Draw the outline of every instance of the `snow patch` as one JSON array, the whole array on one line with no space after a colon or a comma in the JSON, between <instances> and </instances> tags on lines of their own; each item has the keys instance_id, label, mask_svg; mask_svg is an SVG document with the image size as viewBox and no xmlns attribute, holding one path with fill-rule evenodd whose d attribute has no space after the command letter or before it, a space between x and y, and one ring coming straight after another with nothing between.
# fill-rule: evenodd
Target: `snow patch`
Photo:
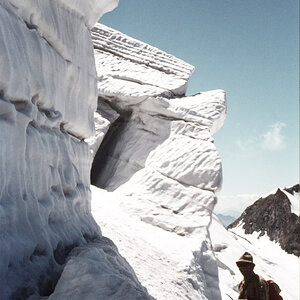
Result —
<instances>
[{"instance_id":1,"label":"snow patch","mask_svg":"<svg viewBox=\"0 0 300 300\"><path fill-rule=\"evenodd\" d=\"M291 204L291 212L299 216L300 212L299 207L300 201L299 197L299 193L294 192L293 194L292 194L288 192L283 189L281 189L283 193L287 196Z\"/></svg>"}]
</instances>

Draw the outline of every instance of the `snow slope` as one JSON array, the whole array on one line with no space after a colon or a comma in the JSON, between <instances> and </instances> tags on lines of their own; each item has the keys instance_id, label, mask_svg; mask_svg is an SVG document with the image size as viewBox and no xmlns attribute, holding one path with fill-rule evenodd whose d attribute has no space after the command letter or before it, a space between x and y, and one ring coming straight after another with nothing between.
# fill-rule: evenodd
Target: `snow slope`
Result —
<instances>
[{"instance_id":1,"label":"snow slope","mask_svg":"<svg viewBox=\"0 0 300 300\"><path fill-rule=\"evenodd\" d=\"M123 207L123 201L131 201L131 197L127 197L116 192L109 192L92 186L93 199L92 204L92 211L96 221L99 223L105 236L109 236L116 244L120 252L127 260L134 269L141 283L146 286L150 294L156 299L218 299L216 290L213 295L208 287L213 288L213 282L209 282L215 280L214 267L209 246L202 242L206 237L206 233L199 234L193 237L185 236L177 234L145 222L136 214L129 214ZM207 272L206 279L204 275L203 272ZM202 270L205 265L208 268Z\"/></svg>"},{"instance_id":2,"label":"snow slope","mask_svg":"<svg viewBox=\"0 0 300 300\"><path fill-rule=\"evenodd\" d=\"M298 217L300 214L300 207L299 209L300 202L299 191L298 193L296 192L290 193L283 189L281 189L284 194L289 198L291 205L291 212L297 215Z\"/></svg>"}]
</instances>

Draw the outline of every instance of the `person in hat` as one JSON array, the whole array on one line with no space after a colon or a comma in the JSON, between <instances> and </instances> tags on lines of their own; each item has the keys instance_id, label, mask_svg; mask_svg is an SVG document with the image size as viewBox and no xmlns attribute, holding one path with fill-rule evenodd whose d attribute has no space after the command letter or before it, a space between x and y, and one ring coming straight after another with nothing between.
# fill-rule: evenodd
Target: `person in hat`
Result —
<instances>
[{"instance_id":1,"label":"person in hat","mask_svg":"<svg viewBox=\"0 0 300 300\"><path fill-rule=\"evenodd\" d=\"M267 281L260 276L254 273L254 268L255 264L253 262L253 258L251 254L246 251L239 259L236 263L238 267L244 278L239 285L239 299L258 300L269 300L269 290Z\"/></svg>"}]
</instances>

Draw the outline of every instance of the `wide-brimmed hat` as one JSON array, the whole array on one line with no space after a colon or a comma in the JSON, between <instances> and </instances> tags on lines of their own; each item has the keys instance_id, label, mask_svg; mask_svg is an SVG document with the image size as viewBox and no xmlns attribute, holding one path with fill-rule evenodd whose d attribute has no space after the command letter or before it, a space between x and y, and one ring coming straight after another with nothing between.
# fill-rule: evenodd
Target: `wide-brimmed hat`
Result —
<instances>
[{"instance_id":1,"label":"wide-brimmed hat","mask_svg":"<svg viewBox=\"0 0 300 300\"><path fill-rule=\"evenodd\" d=\"M248 263L254 265L256 265L253 262L253 258L251 254L247 252L245 252L239 259L236 263L238 266L241 263Z\"/></svg>"}]
</instances>

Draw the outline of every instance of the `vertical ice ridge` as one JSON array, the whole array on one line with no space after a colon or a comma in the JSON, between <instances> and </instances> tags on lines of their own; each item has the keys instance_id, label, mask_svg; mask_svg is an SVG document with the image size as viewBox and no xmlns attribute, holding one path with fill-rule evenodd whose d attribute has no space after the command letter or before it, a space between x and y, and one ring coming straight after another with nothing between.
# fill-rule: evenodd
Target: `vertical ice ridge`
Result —
<instances>
[{"instance_id":1,"label":"vertical ice ridge","mask_svg":"<svg viewBox=\"0 0 300 300\"><path fill-rule=\"evenodd\" d=\"M94 130L94 114L97 104L97 90L96 73L90 31L85 22L91 24L97 15L114 7L118 1L104 1L0 0L0 179L0 298L4 300L13 299L43 298L52 295L54 299L59 299L58 294L64 294L63 299L83 299L85 294L85 286L76 285L76 289L68 290L70 283L63 279L67 277L73 282L81 282L82 276L101 279L102 287L88 290L99 295L121 293L127 288L131 300L141 295L146 299L150 298L145 289L141 286L129 264L122 258L111 241L102 237L100 228L91 215L90 170L92 157L88 144L82 139L90 137ZM116 284L112 293L110 278L122 279L123 285ZM87 13L94 3L99 11ZM97 275L92 267L102 264L102 268L96 268ZM79 268L84 261L88 262L83 269ZM70 271L72 276L64 275ZM88 251L89 246L94 250Z\"/></svg>"},{"instance_id":2,"label":"vertical ice ridge","mask_svg":"<svg viewBox=\"0 0 300 300\"><path fill-rule=\"evenodd\" d=\"M30 30L13 12L6 10L1 4L1 28L0 45L1 51L0 64L6 75L0 78L0 87L6 99L12 99L16 101L24 100L29 103L35 96L35 104L42 110L46 111L59 112L66 129L75 136L86 138L92 134L94 129L93 114L96 108L96 89L94 61L89 31L75 16L72 22L72 15L52 3L53 9L46 10L48 14L43 23L52 28L59 27L59 34L64 37L60 40L70 51L72 63L62 58L53 47L46 42L36 30ZM56 1L45 1L40 3L39 10L45 9L49 6L45 3ZM62 33L65 27L70 28L67 35ZM61 72L57 72L57 66L61 68ZM65 88L55 88L63 84ZM27 79L22 80L23 76ZM76 37L79 32L79 38Z\"/></svg>"}]
</instances>

